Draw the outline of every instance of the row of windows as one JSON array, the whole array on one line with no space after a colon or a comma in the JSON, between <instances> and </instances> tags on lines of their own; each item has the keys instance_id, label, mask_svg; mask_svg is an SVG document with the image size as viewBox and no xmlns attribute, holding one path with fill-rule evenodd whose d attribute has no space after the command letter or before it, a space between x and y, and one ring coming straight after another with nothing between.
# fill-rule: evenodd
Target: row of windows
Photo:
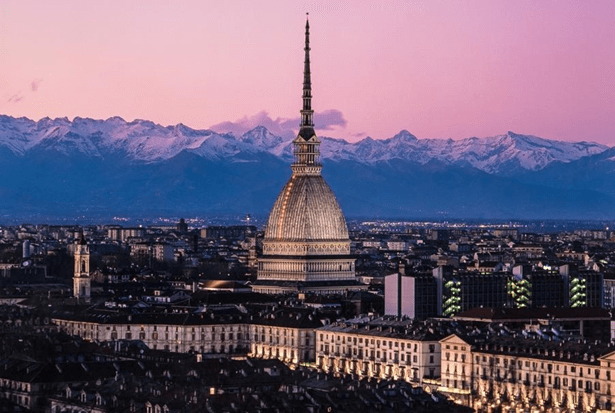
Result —
<instances>
[{"instance_id":1,"label":"row of windows","mask_svg":"<svg viewBox=\"0 0 615 413\"><path fill-rule=\"evenodd\" d=\"M500 359L500 357L488 357L483 355L482 358L478 356L475 356L476 363L481 363L481 358L483 363L493 363L496 365L502 365L505 367L512 367L516 364L519 369L524 368L535 370L547 371L549 373L554 371L552 363L539 362L527 360L526 361L504 358ZM555 364L555 371L560 371L560 367L562 367L563 374L578 373L579 377L583 377L584 373L584 367L579 367L577 372L577 366L570 366L568 371L568 365ZM600 369L594 368L594 373L596 378L599 378ZM588 367L585 370L587 375L592 375L592 368ZM463 354L461 360L465 362L465 357ZM449 360L448 353L446 353L446 360ZM457 357L453 360L457 362ZM606 372L608 373L610 378L610 372Z\"/></svg>"},{"instance_id":2,"label":"row of windows","mask_svg":"<svg viewBox=\"0 0 615 413\"><path fill-rule=\"evenodd\" d=\"M338 347L334 352L333 348L329 351L329 344L320 344L319 351L325 355L333 355L337 357L341 356L350 357L355 356L360 359L369 358L367 359L396 363L404 362L409 365L418 363L418 356L410 353L401 353L395 352L388 356L386 351L381 352L380 350L366 350L363 353L363 349L347 349L346 351L340 352ZM428 364L435 364L435 356L430 354Z\"/></svg>"},{"instance_id":3,"label":"row of windows","mask_svg":"<svg viewBox=\"0 0 615 413\"><path fill-rule=\"evenodd\" d=\"M448 344L446 344L445 347L445 349L451 349L456 350L460 349L462 351L466 351L466 347L464 346L460 346L454 345L452 346Z\"/></svg>"},{"instance_id":4,"label":"row of windows","mask_svg":"<svg viewBox=\"0 0 615 413\"><path fill-rule=\"evenodd\" d=\"M29 392L31 388L29 384L21 382L11 380L3 379L1 382L3 388L13 389L19 391L24 391Z\"/></svg>"},{"instance_id":5,"label":"row of windows","mask_svg":"<svg viewBox=\"0 0 615 413\"><path fill-rule=\"evenodd\" d=\"M57 323L61 326L67 327L74 330L76 329L89 330L98 330L102 325L90 323L77 323L64 321L60 321ZM228 326L226 327L211 327L209 328L201 327L199 332L203 333L207 330L215 332L219 332L232 331L239 331L243 329L239 326ZM131 324L124 325L117 325L107 326L105 330L111 330L115 331L123 328L127 331L131 331ZM171 326L171 330L179 331L180 327L178 326ZM199 327L192 327L189 331L193 333L197 331ZM152 327L153 331L158 331L158 325L153 325ZM146 327L142 325L140 327L140 331L145 331ZM164 326L164 331L169 331L169 326Z\"/></svg>"},{"instance_id":6,"label":"row of windows","mask_svg":"<svg viewBox=\"0 0 615 413\"><path fill-rule=\"evenodd\" d=\"M401 341L373 339L365 338L365 345L374 345L377 347L388 347L390 349L395 348L399 348L402 350L408 349L409 350L413 347L413 351L418 352L418 343L408 343ZM329 338L329 334L319 333L319 338L321 342L328 341L337 341L338 343L345 344L347 343L355 345L359 344L363 344L364 340L363 337L348 337L341 335L331 334L331 338ZM436 348L436 344L429 344L428 348L430 353L435 353Z\"/></svg>"}]
</instances>

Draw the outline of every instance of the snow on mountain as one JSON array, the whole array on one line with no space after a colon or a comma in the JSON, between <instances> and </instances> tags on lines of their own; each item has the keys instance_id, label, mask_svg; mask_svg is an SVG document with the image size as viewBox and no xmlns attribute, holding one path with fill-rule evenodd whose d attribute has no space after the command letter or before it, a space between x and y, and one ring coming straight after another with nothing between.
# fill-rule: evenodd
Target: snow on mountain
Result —
<instances>
[{"instance_id":1,"label":"snow on mountain","mask_svg":"<svg viewBox=\"0 0 615 413\"><path fill-rule=\"evenodd\" d=\"M284 142L281 137L272 134L268 129L263 126L257 126L257 127L245 133L238 138L238 140L252 145L264 149L271 149Z\"/></svg>"},{"instance_id":2,"label":"snow on mountain","mask_svg":"<svg viewBox=\"0 0 615 413\"><path fill-rule=\"evenodd\" d=\"M569 162L583 157L600 153L607 149L607 146L589 142L568 142L549 140L531 136L521 135L509 132L505 135L483 138L470 138L456 141L449 139L418 139L407 131L402 131L392 138L384 140L374 140L368 137L354 144L338 140L335 144L329 145L330 139L325 138L327 144L321 145L323 159L351 159L359 162L368 163L398 159L424 164L434 159L449 164L468 164L487 173L495 173L515 162L524 170L539 170L553 162Z\"/></svg>"},{"instance_id":3,"label":"snow on mountain","mask_svg":"<svg viewBox=\"0 0 615 413\"><path fill-rule=\"evenodd\" d=\"M186 149L198 148L215 133L208 130L194 130L181 124L174 126L164 127L145 120L138 120L127 122L117 116L106 120L97 120L86 118L76 118L71 122L66 118L49 119L45 118L37 122L31 121L24 118L17 119L6 116L0 116L0 146L5 146L18 155L24 155L29 151L35 149L48 150L52 149L65 154L75 151L90 156L100 156L104 153L123 153L133 160L149 162L171 158Z\"/></svg>"},{"instance_id":4,"label":"snow on mountain","mask_svg":"<svg viewBox=\"0 0 615 413\"><path fill-rule=\"evenodd\" d=\"M502 135L491 138L471 138L458 141L447 141L448 145L443 152L447 154L447 158L455 162L465 160L475 167L489 173L498 172L501 166L516 160L521 168L529 170L539 170L553 162L569 162L583 157L600 153L609 148L595 143L581 142L568 142L549 140L533 136L520 135L509 131L506 135Z\"/></svg>"},{"instance_id":5,"label":"snow on mountain","mask_svg":"<svg viewBox=\"0 0 615 413\"><path fill-rule=\"evenodd\" d=\"M214 160L226 158L235 156L243 152L250 151L251 145L242 142L237 140L231 135L226 135L212 134L209 138L204 141L197 147L188 151L206 159Z\"/></svg>"},{"instance_id":6,"label":"snow on mountain","mask_svg":"<svg viewBox=\"0 0 615 413\"><path fill-rule=\"evenodd\" d=\"M30 150L51 150L67 155L74 153L101 158L122 154L133 160L144 162L156 162L169 159L184 151L209 159L221 159L229 157L241 158L242 154L249 155L268 153L287 160L292 158L292 142L270 133L264 126L259 126L238 137L228 134L221 134L208 130L194 130L182 124L165 127L146 120L126 121L118 117L101 120L85 118L75 118L72 122L65 118L33 120L0 115L0 148L5 147L18 156L25 156ZM540 170L554 162L568 162L587 156L603 152L607 146L589 142L563 142L510 132L494 137L478 138L474 137L456 141L449 139L418 139L405 129L390 139L377 140L368 137L356 143L350 143L344 140L325 137L321 137L321 157L325 160L346 160L370 164L398 159L421 164L434 160L453 165L468 165L489 173L499 173L516 168L527 170Z\"/></svg>"}]
</instances>

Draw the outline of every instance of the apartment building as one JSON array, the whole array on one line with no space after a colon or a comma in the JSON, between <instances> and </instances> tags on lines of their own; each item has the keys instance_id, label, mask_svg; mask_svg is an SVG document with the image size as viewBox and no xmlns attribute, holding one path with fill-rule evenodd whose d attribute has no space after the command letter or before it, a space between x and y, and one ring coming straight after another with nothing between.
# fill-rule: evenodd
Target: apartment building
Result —
<instances>
[{"instance_id":1,"label":"apartment building","mask_svg":"<svg viewBox=\"0 0 615 413\"><path fill-rule=\"evenodd\" d=\"M352 374L361 378L398 379L419 383L433 383L440 375L440 339L447 334L445 329L437 322L421 322L395 317L383 317L375 319L369 318L338 322L319 328L316 332L316 361L317 367L327 372L342 374Z\"/></svg>"},{"instance_id":2,"label":"apartment building","mask_svg":"<svg viewBox=\"0 0 615 413\"><path fill-rule=\"evenodd\" d=\"M459 402L478 410L491 406L505 409L524 410L538 407L548 411L582 411L611 410L613 386L611 379L615 374L615 348L612 344L599 342L588 343L582 339L563 339L555 335L520 333L508 334L504 331L486 334L477 330L476 334L465 335L453 334L441 340L442 358L440 390Z\"/></svg>"}]
</instances>

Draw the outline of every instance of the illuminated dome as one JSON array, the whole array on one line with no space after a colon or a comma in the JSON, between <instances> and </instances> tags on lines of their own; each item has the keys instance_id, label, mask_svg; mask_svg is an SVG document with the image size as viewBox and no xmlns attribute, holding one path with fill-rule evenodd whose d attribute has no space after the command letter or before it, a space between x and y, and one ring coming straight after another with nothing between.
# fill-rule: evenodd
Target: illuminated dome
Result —
<instances>
[{"instance_id":1,"label":"illuminated dome","mask_svg":"<svg viewBox=\"0 0 615 413\"><path fill-rule=\"evenodd\" d=\"M332 191L321 175L298 175L294 174L287 183L276 200L269 217L265 233L265 240L292 241L323 241L348 240L348 231L344 216Z\"/></svg>"}]
</instances>

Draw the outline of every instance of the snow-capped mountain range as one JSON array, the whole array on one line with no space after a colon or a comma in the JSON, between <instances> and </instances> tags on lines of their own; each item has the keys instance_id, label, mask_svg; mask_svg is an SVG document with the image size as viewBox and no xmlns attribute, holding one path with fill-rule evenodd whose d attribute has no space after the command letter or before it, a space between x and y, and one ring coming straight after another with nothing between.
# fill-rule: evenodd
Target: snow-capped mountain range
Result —
<instances>
[{"instance_id":1,"label":"snow-capped mountain range","mask_svg":"<svg viewBox=\"0 0 615 413\"><path fill-rule=\"evenodd\" d=\"M194 130L182 124L171 126L162 126L146 120L125 121L118 117L101 120L75 118L72 122L65 118L33 120L0 115L0 147L4 146L19 156L26 156L30 151L41 150L56 152L66 155L77 154L88 157L101 158L122 154L134 161L153 163L172 158L183 152L192 153L206 159L232 158L242 153L268 153L286 160L292 157L292 142L272 134L265 128L260 126L240 136L221 134L208 130ZM533 171L539 170L554 162L569 162L605 151L609 147L591 142L563 142L509 132L500 136L458 140L444 139L419 139L404 129L392 138L381 140L375 140L368 137L356 143L350 143L345 140L323 137L321 147L321 159L337 161L344 160L368 164L390 161L396 159L422 164L435 160L452 165L467 165L488 173L496 173L514 163L522 169Z\"/></svg>"},{"instance_id":2,"label":"snow-capped mountain range","mask_svg":"<svg viewBox=\"0 0 615 413\"><path fill-rule=\"evenodd\" d=\"M117 215L140 217L168 215L201 216L215 214L250 214L266 216L277 195L290 175L292 141L276 136L263 127L257 127L241 136L192 129L184 125L164 126L142 120L127 122L117 117L104 120L77 118L43 119L37 121L0 115L0 225L7 219L39 217L41 221L55 217L63 220L76 215L106 217ZM367 138L355 143L321 136L322 171L347 216L410 218L502 218L615 219L615 149L592 142L563 142L509 132L500 136L458 140L418 139L406 130L384 141Z\"/></svg>"}]
</instances>

